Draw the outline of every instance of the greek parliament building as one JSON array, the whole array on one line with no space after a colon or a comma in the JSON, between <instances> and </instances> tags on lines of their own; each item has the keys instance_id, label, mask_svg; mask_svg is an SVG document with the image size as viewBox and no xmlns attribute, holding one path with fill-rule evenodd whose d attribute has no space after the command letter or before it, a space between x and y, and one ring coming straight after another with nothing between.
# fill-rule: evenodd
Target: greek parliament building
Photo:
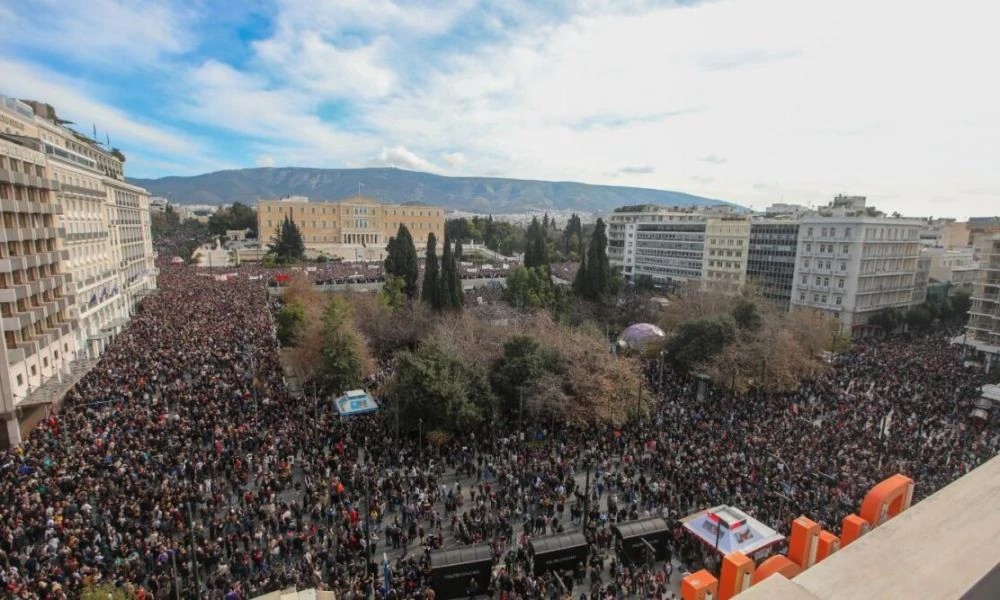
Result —
<instances>
[{"instance_id":1,"label":"greek parliament building","mask_svg":"<svg viewBox=\"0 0 1000 600\"><path fill-rule=\"evenodd\" d=\"M306 197L294 196L277 200L259 202L257 207L258 229L262 245L269 244L287 215L298 226L308 249L348 260L377 260L383 258L389 238L395 236L401 224L407 226L418 249L425 248L428 234L433 233L439 240L443 238L445 225L444 208L414 204L385 204L371 198L359 196L332 202L310 202Z\"/></svg>"},{"instance_id":2,"label":"greek parliament building","mask_svg":"<svg viewBox=\"0 0 1000 600\"><path fill-rule=\"evenodd\" d=\"M0 350L0 447L17 444L103 352L112 337L121 331L141 298L155 290L156 280L147 191L124 182L124 156L64 126L50 105L0 96L0 261L0 322L5 342Z\"/></svg>"}]
</instances>

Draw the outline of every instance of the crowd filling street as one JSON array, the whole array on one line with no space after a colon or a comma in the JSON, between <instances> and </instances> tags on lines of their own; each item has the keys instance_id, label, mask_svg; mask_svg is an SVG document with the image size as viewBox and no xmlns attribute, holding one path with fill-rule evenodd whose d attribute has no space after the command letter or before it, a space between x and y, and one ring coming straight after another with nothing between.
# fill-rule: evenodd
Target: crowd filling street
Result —
<instances>
[{"instance_id":1,"label":"crowd filling street","mask_svg":"<svg viewBox=\"0 0 1000 600\"><path fill-rule=\"evenodd\" d=\"M17 599L71 599L91 584L114 584L142 598L247 598L286 587L334 589L344 598L435 598L428 580L433 549L474 543L489 545L497 563L492 589L469 590L471 595L517 598L670 598L681 569L695 570L706 562L705 551L677 528L671 533L670 560L636 565L616 556L609 526L620 521L662 515L671 523L692 512L719 504L734 505L786 534L788 520L803 513L835 533L874 483L899 471L915 479L917 502L996 454L999 447L997 427L968 417L981 380L942 335L862 343L831 370L805 382L794 393L733 395L717 389L698 400L697 381L650 363L646 373L657 398L649 412L625 425L517 431L517 421L492 424L439 447L420 435L396 437L392 420L378 414L340 420L330 403L292 398L285 388L264 280L241 276L224 282L198 275L191 267L161 265L160 292L149 298L92 371L70 392L63 407L42 422L22 446L2 453L0 469L0 596ZM525 567L525 548L530 537L580 529L585 521L592 548L590 564L578 564L572 582L531 575ZM383 552L388 558L390 576L383 577Z\"/></svg>"}]
</instances>

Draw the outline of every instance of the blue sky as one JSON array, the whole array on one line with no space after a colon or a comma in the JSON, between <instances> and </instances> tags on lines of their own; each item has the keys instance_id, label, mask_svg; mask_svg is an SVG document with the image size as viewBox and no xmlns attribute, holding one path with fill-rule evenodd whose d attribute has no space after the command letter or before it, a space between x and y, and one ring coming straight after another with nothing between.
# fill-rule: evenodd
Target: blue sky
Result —
<instances>
[{"instance_id":1,"label":"blue sky","mask_svg":"<svg viewBox=\"0 0 1000 600\"><path fill-rule=\"evenodd\" d=\"M47 101L88 133L94 124L128 155L127 174L142 178L258 166L364 167L389 165L450 175L486 175L656 187L722 198L761 208L771 202L824 203L836 193L865 194L881 208L914 215L961 216L997 213L1000 202L1000 86L995 81L1000 43L990 28L1000 10L986 1L820 0L557 0L548 2L467 0L175 0L0 0L0 93Z\"/></svg>"}]
</instances>

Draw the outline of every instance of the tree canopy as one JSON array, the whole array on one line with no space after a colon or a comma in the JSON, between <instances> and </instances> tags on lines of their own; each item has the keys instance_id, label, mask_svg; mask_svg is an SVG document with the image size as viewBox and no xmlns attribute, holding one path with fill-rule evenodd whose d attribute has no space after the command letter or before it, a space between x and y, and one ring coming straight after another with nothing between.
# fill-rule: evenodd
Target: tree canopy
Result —
<instances>
[{"instance_id":1,"label":"tree canopy","mask_svg":"<svg viewBox=\"0 0 1000 600\"><path fill-rule=\"evenodd\" d=\"M425 257L425 265L422 285L421 300L436 311L441 310L440 283L440 267L436 251L437 240L435 235L432 231L428 236Z\"/></svg>"},{"instance_id":2,"label":"tree canopy","mask_svg":"<svg viewBox=\"0 0 1000 600\"><path fill-rule=\"evenodd\" d=\"M591 238L585 260L582 261L574 283L574 291L577 295L592 301L607 301L613 292L613 279L607 253L607 242L606 227L603 219L598 219Z\"/></svg>"},{"instance_id":3,"label":"tree canopy","mask_svg":"<svg viewBox=\"0 0 1000 600\"><path fill-rule=\"evenodd\" d=\"M298 227L287 213L286 216L276 230L269 246L269 252L273 253L279 260L286 261L299 261L303 259L305 254L305 247L303 237Z\"/></svg>"},{"instance_id":4,"label":"tree canopy","mask_svg":"<svg viewBox=\"0 0 1000 600\"><path fill-rule=\"evenodd\" d=\"M250 237L257 238L257 214L254 209L239 202L235 203L228 207L221 207L210 216L208 222L209 231L215 235L224 235L229 230L250 230Z\"/></svg>"},{"instance_id":5,"label":"tree canopy","mask_svg":"<svg viewBox=\"0 0 1000 600\"><path fill-rule=\"evenodd\" d=\"M417 282L419 274L418 258L412 236L407 227L401 224L395 237L390 238L386 247L387 255L384 261L385 273L400 277L404 280L404 291L408 299L415 299L418 293Z\"/></svg>"},{"instance_id":6,"label":"tree canopy","mask_svg":"<svg viewBox=\"0 0 1000 600\"><path fill-rule=\"evenodd\" d=\"M444 240L437 294L439 303L437 310L458 310L462 308L464 299L461 280L452 244L448 233L446 230Z\"/></svg>"}]
</instances>

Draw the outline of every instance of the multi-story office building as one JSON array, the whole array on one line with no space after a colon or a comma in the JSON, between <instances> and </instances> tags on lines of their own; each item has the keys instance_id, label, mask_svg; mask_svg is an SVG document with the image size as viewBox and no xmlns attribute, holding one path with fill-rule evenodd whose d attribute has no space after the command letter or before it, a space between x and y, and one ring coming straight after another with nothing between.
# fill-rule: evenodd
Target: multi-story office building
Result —
<instances>
[{"instance_id":1,"label":"multi-story office building","mask_svg":"<svg viewBox=\"0 0 1000 600\"><path fill-rule=\"evenodd\" d=\"M915 275L911 304L915 305L922 304L926 301L928 294L928 288L930 280L931 257L923 254L918 255L917 268Z\"/></svg>"},{"instance_id":2,"label":"multi-story office building","mask_svg":"<svg viewBox=\"0 0 1000 600\"><path fill-rule=\"evenodd\" d=\"M806 307L822 311L839 320L845 331L866 323L872 314L884 308L904 308L913 304L920 250L919 232L922 224L920 220L866 216L865 199L860 197L838 197L821 214L803 218L800 230L792 295L792 307Z\"/></svg>"},{"instance_id":3,"label":"multi-story office building","mask_svg":"<svg viewBox=\"0 0 1000 600\"><path fill-rule=\"evenodd\" d=\"M967 244L973 247L978 255L982 255L989 252L992 242L992 238L995 234L1000 233L1000 217L994 216L990 217L973 217L968 220L969 242Z\"/></svg>"},{"instance_id":4,"label":"multi-story office building","mask_svg":"<svg viewBox=\"0 0 1000 600\"><path fill-rule=\"evenodd\" d=\"M748 217L734 215L726 217L712 217L706 220L706 243L703 276L704 286L732 293L739 292L745 284L747 272L749 239L751 228L751 221Z\"/></svg>"},{"instance_id":5,"label":"multi-story office building","mask_svg":"<svg viewBox=\"0 0 1000 600\"><path fill-rule=\"evenodd\" d=\"M996 362L1000 359L1000 235L994 235L987 240L983 240L981 244L984 250L982 254L978 279L974 287L968 327L968 342L974 347L985 354L988 369L997 368Z\"/></svg>"},{"instance_id":6,"label":"multi-story office building","mask_svg":"<svg viewBox=\"0 0 1000 600\"><path fill-rule=\"evenodd\" d=\"M120 284L119 292L124 296L123 305L124 313L116 315L116 319L110 326L117 331L134 312L136 305L142 296L155 291L157 270L154 263L155 257L152 246L149 195L145 189L115 179L105 178L104 184L108 194L108 218L112 262L118 273Z\"/></svg>"},{"instance_id":7,"label":"multi-story office building","mask_svg":"<svg viewBox=\"0 0 1000 600\"><path fill-rule=\"evenodd\" d=\"M786 309L790 308L796 261L796 255L800 225L799 221L775 219L755 219L751 224L748 252L747 273L747 280L756 286L758 294Z\"/></svg>"},{"instance_id":8,"label":"multi-story office building","mask_svg":"<svg viewBox=\"0 0 1000 600\"><path fill-rule=\"evenodd\" d=\"M8 235L2 247L7 257L27 265L21 273L13 266L4 275L9 286L27 285L36 298L19 289L7 293L15 299L11 305L4 304L4 330L7 352L0 393L7 425L1 445L20 443L21 433L38 421L38 411L59 398L43 388L71 373L70 363L82 356L95 357L103 351L109 338L121 330L141 294L155 289L155 271L148 210L148 193L124 182L122 153L106 148L65 127L51 106L37 102L24 102L0 96L0 135L7 155L8 189L0 181L0 199L27 202L2 208ZM29 320L21 315L25 310L33 314ZM31 178L21 176L33 170Z\"/></svg>"},{"instance_id":9,"label":"multi-story office building","mask_svg":"<svg viewBox=\"0 0 1000 600\"><path fill-rule=\"evenodd\" d=\"M610 265L621 268L625 278L631 280L648 277L656 284L672 287L688 281L702 281L707 286L736 291L746 282L750 221L745 217L724 213L712 213L687 209L671 209L655 206L635 206L616 210L609 218L608 233L608 253Z\"/></svg>"},{"instance_id":10,"label":"multi-story office building","mask_svg":"<svg viewBox=\"0 0 1000 600\"><path fill-rule=\"evenodd\" d=\"M934 247L922 249L921 255L930 258L929 278L933 280L943 282L952 282L954 277L953 272L957 269L975 267L976 263L973 247L956 248Z\"/></svg>"},{"instance_id":11,"label":"multi-story office building","mask_svg":"<svg viewBox=\"0 0 1000 600\"><path fill-rule=\"evenodd\" d=\"M688 281L701 279L704 265L706 216L698 212L650 206L618 208L609 218L608 229L608 255L611 266L621 268L624 277L633 281L643 277L648 277L658 284L672 287Z\"/></svg>"},{"instance_id":12,"label":"multi-story office building","mask_svg":"<svg viewBox=\"0 0 1000 600\"><path fill-rule=\"evenodd\" d=\"M0 445L18 444L21 439L23 421L39 418L31 396L44 382L65 372L75 353L74 322L70 314L72 299L70 276L64 270L66 256L57 219L61 211L54 194L57 184L50 176L45 155L32 135L35 131L30 127L24 127L17 136L0 134L0 207L4 226L0 231L0 309L5 342L0 350L0 412L5 424L0 430ZM2 116L11 119L9 112Z\"/></svg>"},{"instance_id":13,"label":"multi-story office building","mask_svg":"<svg viewBox=\"0 0 1000 600\"><path fill-rule=\"evenodd\" d=\"M121 317L122 303L119 297L118 274L111 257L107 203L107 192L103 182L104 177L95 158L100 152L91 148L86 155L80 151L83 147L78 136L56 123L40 118L37 121L53 178L58 182L57 201L63 209L61 223L65 233L63 241L69 257L65 265L73 280L72 289L76 300L72 313L73 318L79 321L76 346L84 355L97 357L102 351L113 333L104 330L114 320Z\"/></svg>"},{"instance_id":14,"label":"multi-story office building","mask_svg":"<svg viewBox=\"0 0 1000 600\"><path fill-rule=\"evenodd\" d=\"M381 203L374 199L358 196L335 202L312 202L302 197L260 202L257 207L258 229L262 244L269 244L286 216L290 217L300 230L306 247L351 260L380 259L390 238L396 235L400 225L407 225L417 248L425 247L428 235L433 232L440 241L444 235L445 218L443 208L423 205L406 205Z\"/></svg>"}]
</instances>

